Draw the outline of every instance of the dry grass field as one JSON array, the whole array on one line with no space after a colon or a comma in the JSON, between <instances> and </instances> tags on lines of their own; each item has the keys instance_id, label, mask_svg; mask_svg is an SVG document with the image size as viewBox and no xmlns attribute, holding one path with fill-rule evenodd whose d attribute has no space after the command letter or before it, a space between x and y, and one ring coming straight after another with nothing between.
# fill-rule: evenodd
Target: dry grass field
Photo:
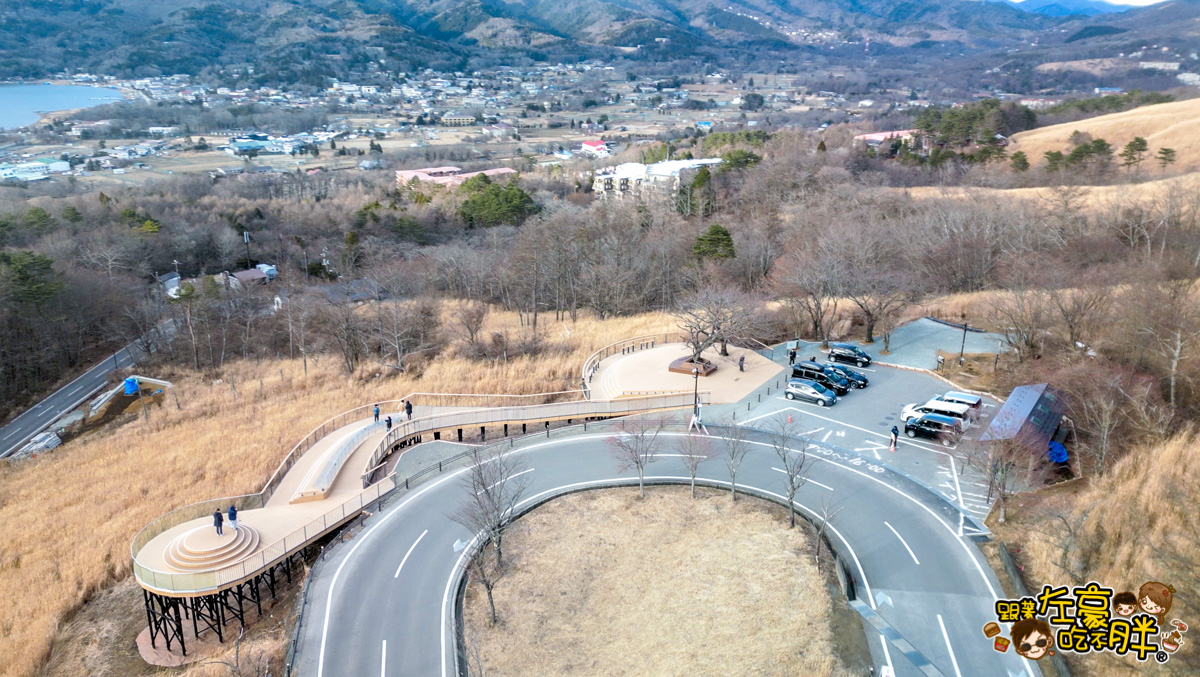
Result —
<instances>
[{"instance_id":1,"label":"dry grass field","mask_svg":"<svg viewBox=\"0 0 1200 677\"><path fill-rule=\"evenodd\" d=\"M582 318L576 323L553 324L551 316L545 318L547 355L495 363L472 363L450 352L429 362L420 379L403 376L385 379L366 366L352 377L339 370L340 361L332 354L311 360L306 378L298 360L237 364L215 375L170 370L151 374L177 383L162 407L151 410L148 421L131 417L27 462L0 465L0 521L9 527L0 543L0 600L0 676L32 675L46 660L56 636L77 609L99 591L129 577L131 539L151 518L191 502L258 491L293 444L326 419L374 400L398 399L412 392L470 392L524 394L575 388L581 364L594 349L624 337L672 329L671 318L658 313L603 322ZM517 326L515 314L495 312L488 317L489 331ZM131 642L134 637L119 637L116 641Z\"/></svg>"},{"instance_id":2,"label":"dry grass field","mask_svg":"<svg viewBox=\"0 0 1200 677\"><path fill-rule=\"evenodd\" d=\"M1177 196L1184 193L1194 193L1200 189L1200 173L1195 172L1184 175L1135 183L1079 187L1080 210L1086 215L1094 216L1108 212L1120 205L1165 203L1169 196ZM1055 195L1056 188L1045 187L1004 189L1000 188L923 186L902 189L909 195L918 200L951 200L985 202L996 202L1006 199L1022 200L1048 211L1055 209L1062 199Z\"/></svg>"},{"instance_id":3,"label":"dry grass field","mask_svg":"<svg viewBox=\"0 0 1200 677\"><path fill-rule=\"evenodd\" d=\"M1075 122L1049 126L1020 133L1013 136L1007 152L1025 151L1034 167L1043 164L1043 153L1050 150L1069 151L1068 139L1075 130L1091 134L1094 138L1103 138L1119 150L1137 135L1148 140L1151 155L1164 146L1177 150L1177 163L1172 167L1175 171L1200 169L1200 98L1182 101L1146 106L1123 112L1100 116ZM1144 166L1148 167L1155 165L1149 156Z\"/></svg>"},{"instance_id":4,"label":"dry grass field","mask_svg":"<svg viewBox=\"0 0 1200 677\"><path fill-rule=\"evenodd\" d=\"M486 599L478 585L469 586L465 605L467 649L479 653L488 676L531 675L799 675L814 677L855 674L844 668L830 625L837 605L811 558L810 533L805 529L788 530L784 509L744 496L734 505L726 492L708 491L693 501L686 488L652 488L641 501L634 489L591 491L560 498L523 517L504 539L509 571L494 590L500 623L489 628Z\"/></svg>"},{"instance_id":5,"label":"dry grass field","mask_svg":"<svg viewBox=\"0 0 1200 677\"><path fill-rule=\"evenodd\" d=\"M1146 581L1156 581L1173 585L1178 593L1167 619L1181 618L1195 629L1200 605L1196 602L1200 579L1196 564L1200 559L1200 517L1194 507L1194 497L1200 494L1200 475L1192 459L1200 436L1189 430L1161 444L1133 450L1107 474L1089 483L1075 483L1021 496L1009 507L1007 524L989 524L1012 552L1030 588L1039 590L1043 584L1072 585L1094 580L1118 591L1135 590ZM1147 664L1118 660L1111 654L1080 656L1066 654L1076 677L1126 677L1146 673ZM1154 668L1154 674L1193 675L1200 673L1200 655L1190 646L1164 666ZM1076 529L1076 540L1072 542L1065 525ZM1064 559L1063 544L1073 544ZM1067 568L1079 576L1074 582Z\"/></svg>"}]
</instances>

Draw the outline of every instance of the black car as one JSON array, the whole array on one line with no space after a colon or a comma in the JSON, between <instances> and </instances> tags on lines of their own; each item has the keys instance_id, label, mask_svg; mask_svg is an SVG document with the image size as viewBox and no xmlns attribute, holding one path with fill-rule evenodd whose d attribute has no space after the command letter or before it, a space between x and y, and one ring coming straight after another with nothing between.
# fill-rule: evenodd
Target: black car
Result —
<instances>
[{"instance_id":1,"label":"black car","mask_svg":"<svg viewBox=\"0 0 1200 677\"><path fill-rule=\"evenodd\" d=\"M866 388L869 384L868 378L864 375L847 367L834 364L827 364L823 366L827 373L832 372L837 374L850 382L853 387L861 389Z\"/></svg>"},{"instance_id":2,"label":"black car","mask_svg":"<svg viewBox=\"0 0 1200 677\"><path fill-rule=\"evenodd\" d=\"M799 399L816 403L820 406L833 406L838 400L836 394L817 383L801 379L790 379L785 389L785 397L790 400Z\"/></svg>"},{"instance_id":3,"label":"black car","mask_svg":"<svg viewBox=\"0 0 1200 677\"><path fill-rule=\"evenodd\" d=\"M801 361L792 366L792 377L816 382L840 396L847 394L852 386L850 381L833 372L826 370L824 366L814 362L806 361Z\"/></svg>"},{"instance_id":4,"label":"black car","mask_svg":"<svg viewBox=\"0 0 1200 677\"><path fill-rule=\"evenodd\" d=\"M839 343L831 343L828 352L828 357L830 361L846 362L855 364L860 367L864 367L872 363L872 357L857 347L849 344Z\"/></svg>"},{"instance_id":5,"label":"black car","mask_svg":"<svg viewBox=\"0 0 1200 677\"><path fill-rule=\"evenodd\" d=\"M904 425L904 433L911 438L919 436L939 441L943 446L952 446L958 442L961 435L958 421L954 418L938 414L928 413L906 421Z\"/></svg>"}]
</instances>

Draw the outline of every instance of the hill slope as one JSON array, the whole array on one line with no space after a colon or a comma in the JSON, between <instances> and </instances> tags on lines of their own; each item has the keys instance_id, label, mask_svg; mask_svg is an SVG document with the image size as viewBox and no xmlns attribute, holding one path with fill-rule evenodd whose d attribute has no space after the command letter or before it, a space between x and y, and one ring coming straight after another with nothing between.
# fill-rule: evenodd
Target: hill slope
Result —
<instances>
[{"instance_id":1,"label":"hill slope","mask_svg":"<svg viewBox=\"0 0 1200 677\"><path fill-rule=\"evenodd\" d=\"M504 63L520 63L510 52L543 60L569 60L609 54L601 45L655 44L654 38L671 37L668 58L702 53L718 60L758 55L763 49L787 51L812 48L804 31L834 31L850 42L862 40L908 45L918 36L931 36L956 50L1016 47L1034 32L1059 24L1064 20L1021 11L1004 4L954 0L741 0L733 4L716 0L166 0L149 4L142 0L11 0L0 4L0 76L40 77L67 68L141 77L177 73L196 73L206 68L250 63L259 71L278 71L279 80L292 79L317 85L322 76L377 70L410 71L427 66L448 70L467 70L471 58L504 56Z\"/></svg>"},{"instance_id":2,"label":"hill slope","mask_svg":"<svg viewBox=\"0 0 1200 677\"><path fill-rule=\"evenodd\" d=\"M1035 165L1040 164L1046 150L1069 150L1068 139L1075 130L1090 134L1095 138L1102 138L1119 149L1138 135L1148 140L1151 155L1163 147L1174 148L1178 154L1174 170L1200 170L1200 98L1182 101L1153 105L1065 124L1055 125L1019 133L1013 136L1008 152L1024 151Z\"/></svg>"}]
</instances>

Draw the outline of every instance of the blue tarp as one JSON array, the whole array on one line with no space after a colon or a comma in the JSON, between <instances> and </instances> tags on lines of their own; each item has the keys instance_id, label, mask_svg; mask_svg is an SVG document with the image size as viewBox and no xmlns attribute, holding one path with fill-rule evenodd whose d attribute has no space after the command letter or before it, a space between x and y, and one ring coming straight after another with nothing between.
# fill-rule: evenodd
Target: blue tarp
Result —
<instances>
[{"instance_id":1,"label":"blue tarp","mask_svg":"<svg viewBox=\"0 0 1200 677\"><path fill-rule=\"evenodd\" d=\"M1052 463L1066 463L1068 460L1068 453L1066 449L1061 443L1052 441L1049 444L1047 451L1047 456Z\"/></svg>"},{"instance_id":2,"label":"blue tarp","mask_svg":"<svg viewBox=\"0 0 1200 677\"><path fill-rule=\"evenodd\" d=\"M124 380L124 391L126 395L134 395L138 393L139 389L138 379L135 377L129 377Z\"/></svg>"}]
</instances>

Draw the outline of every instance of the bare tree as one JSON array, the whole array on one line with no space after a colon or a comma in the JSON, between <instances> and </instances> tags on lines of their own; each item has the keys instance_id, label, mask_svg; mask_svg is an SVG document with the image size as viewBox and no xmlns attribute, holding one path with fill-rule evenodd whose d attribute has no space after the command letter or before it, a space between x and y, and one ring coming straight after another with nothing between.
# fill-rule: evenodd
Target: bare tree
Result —
<instances>
[{"instance_id":1,"label":"bare tree","mask_svg":"<svg viewBox=\"0 0 1200 677\"><path fill-rule=\"evenodd\" d=\"M706 436L695 434L689 434L676 438L674 446L689 472L691 497L695 499L695 483L699 465L713 456L713 450L710 438Z\"/></svg>"},{"instance_id":2,"label":"bare tree","mask_svg":"<svg viewBox=\"0 0 1200 677\"><path fill-rule=\"evenodd\" d=\"M799 490L807 481L806 475L811 468L812 460L808 454L810 442L807 438L796 436L794 424L788 422L786 418L780 417L773 421L769 431L769 438L782 466L778 470L782 472L789 513L789 528L794 528L796 519L795 497Z\"/></svg>"},{"instance_id":3,"label":"bare tree","mask_svg":"<svg viewBox=\"0 0 1200 677\"><path fill-rule=\"evenodd\" d=\"M998 295L988 303L993 320L999 327L1005 338L1005 342L1017 352L1018 360L1023 361L1039 353L1042 340L1050 324L1051 314L1047 292L1039 288L1027 286L1013 289Z\"/></svg>"},{"instance_id":4,"label":"bare tree","mask_svg":"<svg viewBox=\"0 0 1200 677\"><path fill-rule=\"evenodd\" d=\"M363 322L357 313L356 304L346 300L329 301L321 310L321 319L327 333L332 336L343 359L343 365L349 373L354 373L362 359L365 347Z\"/></svg>"},{"instance_id":5,"label":"bare tree","mask_svg":"<svg viewBox=\"0 0 1200 677\"><path fill-rule=\"evenodd\" d=\"M723 452L730 478L731 500L736 501L736 476L739 468L750 448L749 430L731 421L724 427L723 442Z\"/></svg>"},{"instance_id":6,"label":"bare tree","mask_svg":"<svg viewBox=\"0 0 1200 677\"><path fill-rule=\"evenodd\" d=\"M843 276L836 271L836 263L831 258L804 254L792 254L776 262L772 275L772 286L797 325L804 319L809 323L812 336L821 341L823 347L827 346L839 303Z\"/></svg>"},{"instance_id":7,"label":"bare tree","mask_svg":"<svg viewBox=\"0 0 1200 677\"><path fill-rule=\"evenodd\" d=\"M1090 559L1095 553L1099 544L1086 527L1087 519L1099 503L1092 505L1085 510L1077 511L1073 508L1069 511L1055 510L1046 515L1050 519L1047 528L1035 528L1049 543L1057 553L1057 557L1053 560L1054 565L1067 575L1073 583L1080 585L1088 580Z\"/></svg>"},{"instance_id":8,"label":"bare tree","mask_svg":"<svg viewBox=\"0 0 1200 677\"><path fill-rule=\"evenodd\" d=\"M1036 487L1045 483L1053 475L1053 469L1044 453L1033 450L1019 438L988 441L986 448L987 460L984 472L989 484L989 496L995 492L1000 505L999 522L1003 524L1007 520L1006 511L1008 501L1022 483L1029 487Z\"/></svg>"},{"instance_id":9,"label":"bare tree","mask_svg":"<svg viewBox=\"0 0 1200 677\"><path fill-rule=\"evenodd\" d=\"M814 560L818 569L818 574L822 573L822 563L821 556L822 548L826 540L826 532L829 524L842 510L844 506L835 506L831 497L826 495L822 497L820 512L815 515L815 519L817 531L814 543Z\"/></svg>"},{"instance_id":10,"label":"bare tree","mask_svg":"<svg viewBox=\"0 0 1200 677\"><path fill-rule=\"evenodd\" d=\"M482 537L484 543L490 543L495 551L495 569L502 567L502 540L504 531L514 518L512 512L520 501L528 485L523 464L516 454L502 453L502 447L495 446L472 451L472 466L464 481L468 496L451 517L456 521Z\"/></svg>"},{"instance_id":11,"label":"bare tree","mask_svg":"<svg viewBox=\"0 0 1200 677\"><path fill-rule=\"evenodd\" d=\"M1046 292L1050 302L1063 324L1065 332L1064 338L1071 347L1091 340L1092 333L1103 321L1112 300L1112 286L1107 284L1085 284L1074 286L1063 286L1050 289Z\"/></svg>"},{"instance_id":12,"label":"bare tree","mask_svg":"<svg viewBox=\"0 0 1200 677\"><path fill-rule=\"evenodd\" d=\"M685 341L692 353L692 364L698 364L703 352L714 345L720 345L720 355L728 356L728 344L750 334L754 323L754 303L745 294L729 289L708 287L700 290L683 301L673 313L685 335Z\"/></svg>"},{"instance_id":13,"label":"bare tree","mask_svg":"<svg viewBox=\"0 0 1200 677\"><path fill-rule=\"evenodd\" d=\"M495 625L498 619L494 598L494 589L506 573L504 569L498 562L500 554L499 550L493 543L492 547L496 549L496 558L491 557L486 542L475 550L468 562L468 571L472 579L476 581L484 588L489 607L489 625Z\"/></svg>"},{"instance_id":14,"label":"bare tree","mask_svg":"<svg viewBox=\"0 0 1200 677\"><path fill-rule=\"evenodd\" d=\"M617 433L607 438L610 451L621 466L622 470L634 469L638 472L639 488L639 498L644 498L644 479L646 466L655 460L660 444L659 436L665 426L663 420L652 420L641 417L621 419L617 426Z\"/></svg>"},{"instance_id":15,"label":"bare tree","mask_svg":"<svg viewBox=\"0 0 1200 677\"><path fill-rule=\"evenodd\" d=\"M1140 306L1145 311L1138 314L1143 320L1137 332L1146 338L1150 348L1162 362L1166 374L1168 389L1168 402L1172 407L1176 406L1182 368L1185 362L1194 358L1200 343L1200 310L1193 295L1193 280L1187 279L1163 284L1145 290L1140 299Z\"/></svg>"},{"instance_id":16,"label":"bare tree","mask_svg":"<svg viewBox=\"0 0 1200 677\"><path fill-rule=\"evenodd\" d=\"M454 314L450 324L451 330L467 344L475 344L489 312L489 306L485 303L474 301L469 301L462 304Z\"/></svg>"}]
</instances>

